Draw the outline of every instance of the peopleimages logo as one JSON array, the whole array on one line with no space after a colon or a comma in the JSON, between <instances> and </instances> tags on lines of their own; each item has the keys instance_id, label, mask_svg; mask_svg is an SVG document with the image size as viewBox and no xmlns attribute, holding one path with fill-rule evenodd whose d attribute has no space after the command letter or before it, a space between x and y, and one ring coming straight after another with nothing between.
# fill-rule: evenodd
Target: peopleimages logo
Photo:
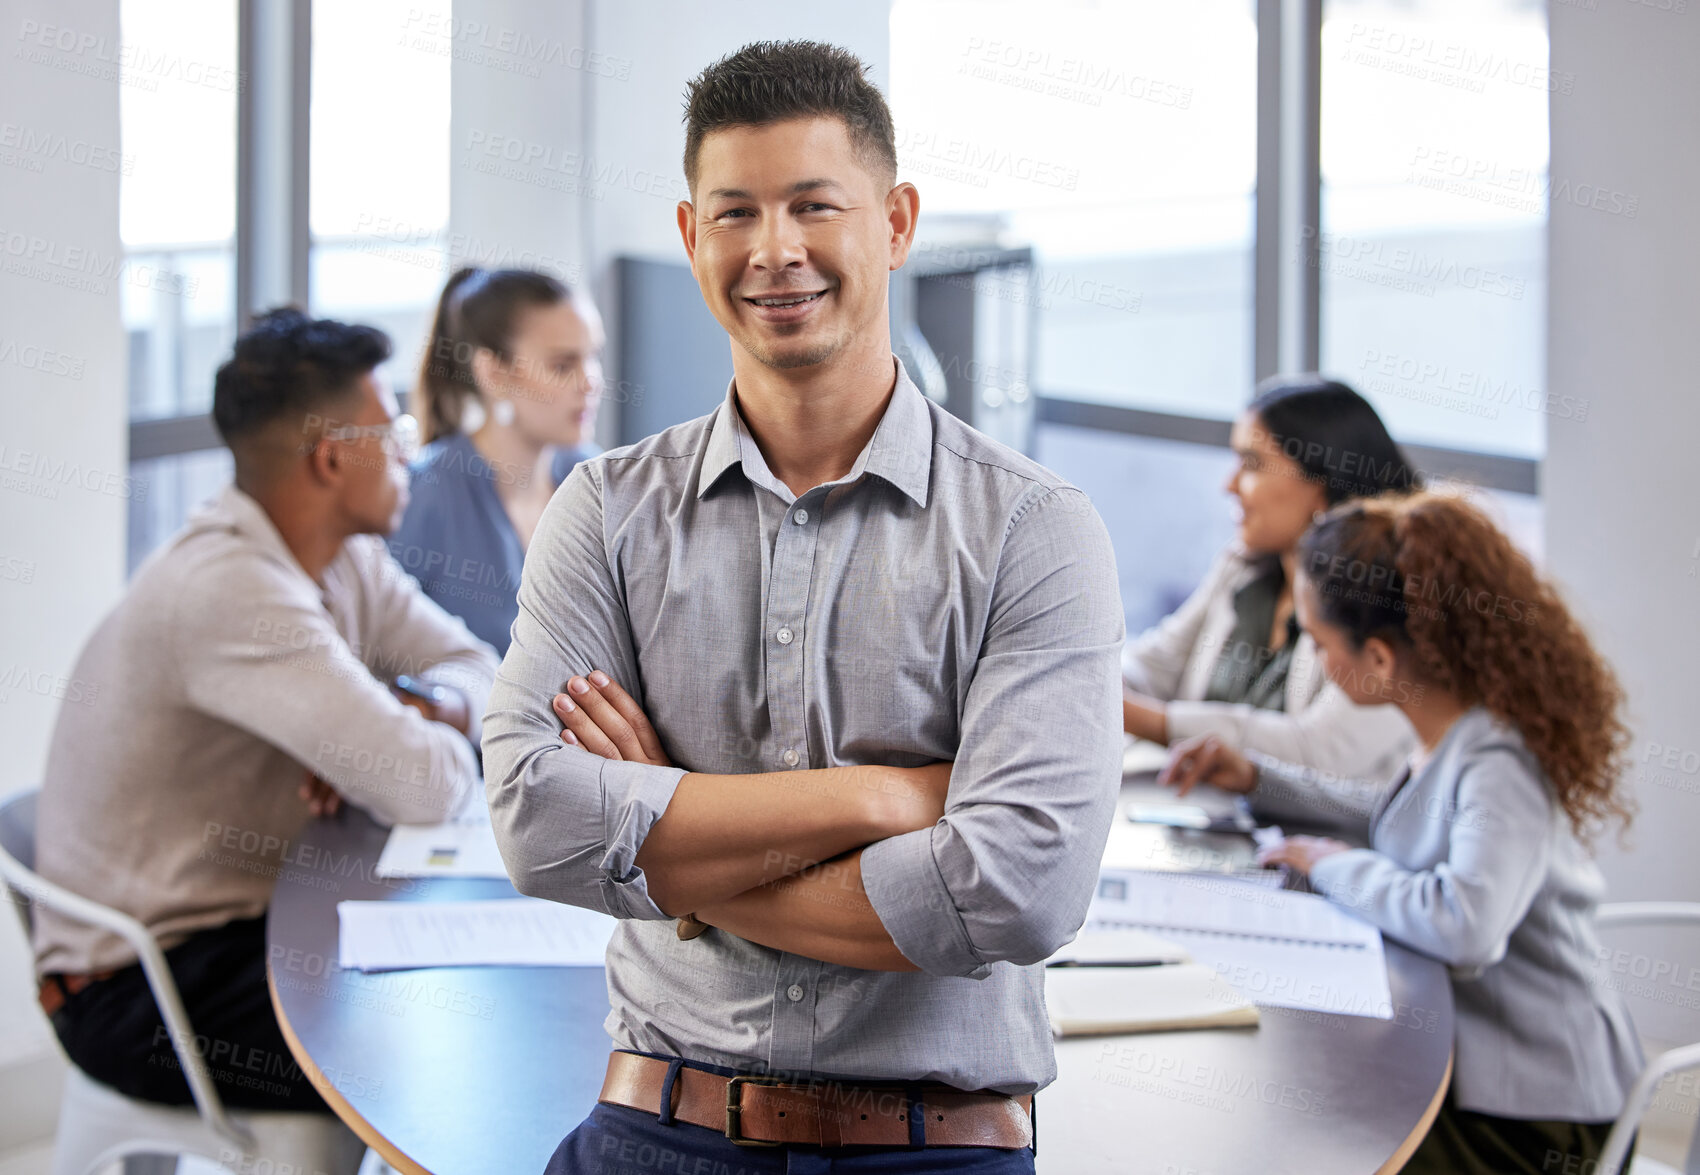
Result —
<instances>
[{"instance_id":1,"label":"peopleimages logo","mask_svg":"<svg viewBox=\"0 0 1700 1175\"><path fill-rule=\"evenodd\" d=\"M21 20L14 57L22 60L154 90L163 79L225 91L241 91L247 76L241 71L187 57L180 53L152 49L146 46L64 26L27 19Z\"/></svg>"},{"instance_id":2,"label":"peopleimages logo","mask_svg":"<svg viewBox=\"0 0 1700 1175\"><path fill-rule=\"evenodd\" d=\"M47 159L88 167L98 171L113 172L128 176L133 173L134 157L123 154L115 147L92 144L85 140L71 138L61 133L40 130L7 121L0 123L0 147L37 160Z\"/></svg>"},{"instance_id":3,"label":"peopleimages logo","mask_svg":"<svg viewBox=\"0 0 1700 1175\"><path fill-rule=\"evenodd\" d=\"M60 487L73 487L136 501L142 500L146 494L146 484L124 475L86 467L79 462L25 450L17 450L0 442L0 486L48 499L57 498Z\"/></svg>"},{"instance_id":4,"label":"peopleimages logo","mask_svg":"<svg viewBox=\"0 0 1700 1175\"><path fill-rule=\"evenodd\" d=\"M1430 297L1438 286L1445 285L1521 300L1525 292L1527 281L1488 267L1465 262L1382 240L1317 231L1314 226L1306 225L1300 230L1303 241L1316 243L1316 256L1303 258L1312 265L1350 276L1363 276L1368 280L1376 280L1375 275L1386 275L1415 284Z\"/></svg>"}]
</instances>

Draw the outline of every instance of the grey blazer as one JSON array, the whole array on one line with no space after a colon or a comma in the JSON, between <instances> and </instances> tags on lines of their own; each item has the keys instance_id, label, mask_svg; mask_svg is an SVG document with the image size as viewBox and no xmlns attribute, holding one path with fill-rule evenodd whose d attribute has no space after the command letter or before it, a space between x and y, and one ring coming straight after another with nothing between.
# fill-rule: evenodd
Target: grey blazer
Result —
<instances>
[{"instance_id":1,"label":"grey blazer","mask_svg":"<svg viewBox=\"0 0 1700 1175\"><path fill-rule=\"evenodd\" d=\"M1457 1012L1454 1088L1459 1108L1510 1118L1594 1122L1614 1120L1645 1062L1620 994L1590 981L1600 952L1592 917L1604 890L1604 878L1573 833L1538 764L1516 732L1477 707L1457 720L1416 775L1391 788L1334 779L1259 756L1257 799L1263 813L1330 817L1372 845L1324 858L1309 875L1312 888L1377 925L1385 934L1450 966Z\"/></svg>"}]
</instances>

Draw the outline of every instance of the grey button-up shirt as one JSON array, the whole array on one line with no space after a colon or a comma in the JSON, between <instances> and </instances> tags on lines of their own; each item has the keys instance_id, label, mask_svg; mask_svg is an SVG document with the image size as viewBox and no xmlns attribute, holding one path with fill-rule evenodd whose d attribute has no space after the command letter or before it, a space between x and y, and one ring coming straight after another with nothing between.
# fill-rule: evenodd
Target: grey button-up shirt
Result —
<instances>
[{"instance_id":1,"label":"grey button-up shirt","mask_svg":"<svg viewBox=\"0 0 1700 1175\"><path fill-rule=\"evenodd\" d=\"M796 497L770 471L738 413L734 387L715 412L580 465L548 505L526 557L514 633L485 717L486 786L498 842L520 890L623 918L608 949L609 1031L618 1047L673 1054L746 1071L945 1082L960 1088L1030 1093L1056 1076L1037 962L1074 936L1085 915L1117 797L1122 740L1118 658L1125 631L1111 547L1102 523L1081 491L927 402L898 365L895 390L873 436L846 476ZM862 876L871 905L916 973L864 971L774 950L716 930L685 942L650 898L634 857L685 770L729 774L876 764L903 767L954 760L945 816L933 827L881 841L863 851ZM677 769L606 760L562 743L550 702L571 674L605 669L643 705Z\"/></svg>"}]
</instances>

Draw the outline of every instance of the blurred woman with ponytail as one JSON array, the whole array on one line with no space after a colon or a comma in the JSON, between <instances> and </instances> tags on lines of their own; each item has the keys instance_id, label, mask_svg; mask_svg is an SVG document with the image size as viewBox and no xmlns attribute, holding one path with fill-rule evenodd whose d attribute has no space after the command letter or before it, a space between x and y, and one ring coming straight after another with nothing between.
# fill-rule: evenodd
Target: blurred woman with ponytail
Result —
<instances>
[{"instance_id":1,"label":"blurred woman with ponytail","mask_svg":"<svg viewBox=\"0 0 1700 1175\"><path fill-rule=\"evenodd\" d=\"M1420 739L1409 765L1392 786L1355 784L1259 756L1246 757L1213 735L1179 745L1162 778L1185 790L1200 781L1255 795L1265 813L1350 828L1364 849L1327 837L1291 837L1263 852L1263 860L1305 874L1314 890L1360 914L1389 936L1450 966L1457 1018L1454 1077L1438 1118L1405 1173L1591 1171L1643 1059L1620 995L1592 979L1599 948L1593 917L1605 884L1586 847L1602 830L1632 814L1622 786L1627 740L1620 684L1552 586L1483 514L1459 498L1423 492L1410 498L1354 502L1330 511L1301 539L1296 608L1334 683L1356 702L1389 701L1403 711Z\"/></svg>"},{"instance_id":2,"label":"blurred woman with ponytail","mask_svg":"<svg viewBox=\"0 0 1700 1175\"><path fill-rule=\"evenodd\" d=\"M507 649L525 550L544 508L576 460L596 452L590 440L602 385L600 354L605 336L594 305L550 276L532 270L467 268L453 274L440 297L411 403L427 447L412 469L410 505L390 545L396 560L419 580L424 592L502 654Z\"/></svg>"}]
</instances>

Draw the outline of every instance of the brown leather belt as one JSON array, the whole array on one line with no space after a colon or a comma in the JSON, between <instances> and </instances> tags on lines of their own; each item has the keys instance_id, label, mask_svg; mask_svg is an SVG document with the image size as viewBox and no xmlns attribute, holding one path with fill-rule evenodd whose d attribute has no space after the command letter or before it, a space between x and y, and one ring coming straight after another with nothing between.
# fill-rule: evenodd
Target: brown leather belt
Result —
<instances>
[{"instance_id":1,"label":"brown leather belt","mask_svg":"<svg viewBox=\"0 0 1700 1175\"><path fill-rule=\"evenodd\" d=\"M823 1081L788 1082L767 1076L724 1076L681 1065L672 1089L673 1118L721 1132L734 1143L753 1146L804 1145L909 1147L912 1089L918 1096L926 1146L975 1146L1022 1150L1032 1142L1031 1095L1016 1097L984 1091L968 1092L934 1083L903 1085L857 1085ZM659 1115L670 1061L620 1051L612 1052L599 1101Z\"/></svg>"},{"instance_id":2,"label":"brown leather belt","mask_svg":"<svg viewBox=\"0 0 1700 1175\"><path fill-rule=\"evenodd\" d=\"M65 1003L68 999L93 983L109 979L118 972L110 971L81 974L64 974L54 973L44 976L38 986L38 1000L46 1015L51 1018Z\"/></svg>"}]
</instances>

